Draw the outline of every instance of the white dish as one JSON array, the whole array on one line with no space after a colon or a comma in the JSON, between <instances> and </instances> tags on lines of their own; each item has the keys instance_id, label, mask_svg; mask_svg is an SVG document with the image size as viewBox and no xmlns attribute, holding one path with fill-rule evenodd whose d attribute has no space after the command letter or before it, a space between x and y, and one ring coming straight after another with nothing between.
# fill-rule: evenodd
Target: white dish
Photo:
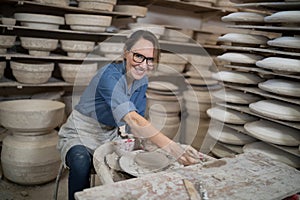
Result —
<instances>
[{"instance_id":1,"label":"white dish","mask_svg":"<svg viewBox=\"0 0 300 200\"><path fill-rule=\"evenodd\" d=\"M287 121L300 121L300 106L293 104L281 101L275 100L262 100L257 102L249 104L249 106L250 110L254 112L270 118L275 119Z\"/></svg>"},{"instance_id":2,"label":"white dish","mask_svg":"<svg viewBox=\"0 0 300 200\"><path fill-rule=\"evenodd\" d=\"M255 142L245 145L243 149L245 153L246 152L258 152L264 154L264 155L272 158L273 159L286 164L293 167L298 168L300 167L300 161L299 157L272 146L264 142Z\"/></svg>"},{"instance_id":3,"label":"white dish","mask_svg":"<svg viewBox=\"0 0 300 200\"><path fill-rule=\"evenodd\" d=\"M250 73L234 71L219 71L221 72L214 73L212 74L212 78L216 79L216 80L233 83L247 84L254 85L258 84L258 83L263 81L265 79L260 78L258 75Z\"/></svg>"},{"instance_id":4,"label":"white dish","mask_svg":"<svg viewBox=\"0 0 300 200\"><path fill-rule=\"evenodd\" d=\"M282 11L274 13L272 15L264 17L264 21L270 23L300 23L300 14L299 10L295 11Z\"/></svg>"},{"instance_id":5,"label":"white dish","mask_svg":"<svg viewBox=\"0 0 300 200\"><path fill-rule=\"evenodd\" d=\"M221 132L218 127L216 129L215 126L208 128L208 134L216 140L222 142L226 144L238 145L242 145L250 143L256 141L256 138L253 138L253 137L237 131L228 127L224 126Z\"/></svg>"},{"instance_id":6,"label":"white dish","mask_svg":"<svg viewBox=\"0 0 300 200\"><path fill-rule=\"evenodd\" d=\"M270 79L266 81L259 83L258 86L261 89L272 93L294 97L300 97L300 82L298 81L289 80L285 79Z\"/></svg>"},{"instance_id":7,"label":"white dish","mask_svg":"<svg viewBox=\"0 0 300 200\"><path fill-rule=\"evenodd\" d=\"M249 12L234 12L222 17L221 20L225 22L264 22L264 18L265 16L266 15L257 13Z\"/></svg>"},{"instance_id":8,"label":"white dish","mask_svg":"<svg viewBox=\"0 0 300 200\"><path fill-rule=\"evenodd\" d=\"M257 120L257 118L252 116L245 113L240 112L235 110L230 109L226 109L222 107L218 106L216 107L214 107L207 110L207 114L212 118L222 122L241 125L251 121Z\"/></svg>"},{"instance_id":9,"label":"white dish","mask_svg":"<svg viewBox=\"0 0 300 200\"><path fill-rule=\"evenodd\" d=\"M225 42L238 43L251 44L255 44L264 45L267 43L268 39L268 37L261 35L248 34L236 33L228 33L218 38L218 41Z\"/></svg>"},{"instance_id":10,"label":"white dish","mask_svg":"<svg viewBox=\"0 0 300 200\"><path fill-rule=\"evenodd\" d=\"M247 131L254 137L260 140L271 143L280 145L291 146L298 146L300 143L300 130L295 129L269 121L264 120L260 120L258 121L250 122L245 124L244 126Z\"/></svg>"},{"instance_id":11,"label":"white dish","mask_svg":"<svg viewBox=\"0 0 300 200\"><path fill-rule=\"evenodd\" d=\"M287 72L292 73L299 73L300 71L300 60L298 59L285 58L277 57L268 57L264 59L256 62L256 66L263 68L269 69L275 71Z\"/></svg>"},{"instance_id":12,"label":"white dish","mask_svg":"<svg viewBox=\"0 0 300 200\"><path fill-rule=\"evenodd\" d=\"M274 38L276 39L270 40L266 43L271 46L279 47L290 48L300 49L300 38L299 36L291 37L283 36L285 37Z\"/></svg>"}]
</instances>

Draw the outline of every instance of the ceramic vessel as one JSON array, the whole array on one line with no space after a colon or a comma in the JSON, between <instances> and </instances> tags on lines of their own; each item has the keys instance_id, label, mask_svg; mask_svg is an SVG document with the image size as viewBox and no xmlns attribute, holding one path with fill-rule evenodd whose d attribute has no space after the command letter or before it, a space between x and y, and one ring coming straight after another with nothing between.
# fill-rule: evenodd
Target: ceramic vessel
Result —
<instances>
[{"instance_id":1,"label":"ceramic vessel","mask_svg":"<svg viewBox=\"0 0 300 200\"><path fill-rule=\"evenodd\" d=\"M280 124L265 120L261 120L257 121L251 122L245 124L244 126L247 132L254 137L260 140L270 143L287 146L299 146L300 142L300 130L299 130L285 126Z\"/></svg>"},{"instance_id":2,"label":"ceramic vessel","mask_svg":"<svg viewBox=\"0 0 300 200\"><path fill-rule=\"evenodd\" d=\"M276 12L270 15L271 16L266 16L264 19L265 22L272 23L300 23L299 19L300 17L300 12L295 10L296 11L290 10L292 11L282 11Z\"/></svg>"},{"instance_id":3,"label":"ceramic vessel","mask_svg":"<svg viewBox=\"0 0 300 200\"><path fill-rule=\"evenodd\" d=\"M29 54L35 56L49 56L51 51L55 50L57 48L58 44L58 40L56 39L41 38L25 37L20 37L22 47L23 47L28 50L29 50Z\"/></svg>"},{"instance_id":4,"label":"ceramic vessel","mask_svg":"<svg viewBox=\"0 0 300 200\"><path fill-rule=\"evenodd\" d=\"M114 11L119 12L125 13L129 13L130 15L137 16L146 16L148 9L147 7L132 5L117 5L114 7Z\"/></svg>"},{"instance_id":5,"label":"ceramic vessel","mask_svg":"<svg viewBox=\"0 0 300 200\"><path fill-rule=\"evenodd\" d=\"M246 92L231 89L228 89L224 90L220 90L212 93L212 95L216 100L217 101L224 101L229 103L242 104L249 104L257 101L261 99L261 97L257 95L249 93L244 93Z\"/></svg>"},{"instance_id":6,"label":"ceramic vessel","mask_svg":"<svg viewBox=\"0 0 300 200\"><path fill-rule=\"evenodd\" d=\"M3 54L7 52L7 49L13 47L15 45L16 37L17 36L11 35L0 35L0 53L4 53Z\"/></svg>"},{"instance_id":7,"label":"ceramic vessel","mask_svg":"<svg viewBox=\"0 0 300 200\"><path fill-rule=\"evenodd\" d=\"M129 23L128 25L129 29L134 30L132 31L142 30L146 30L151 32L155 34L158 39L164 34L165 27L160 25L153 24L141 23Z\"/></svg>"},{"instance_id":8,"label":"ceramic vessel","mask_svg":"<svg viewBox=\"0 0 300 200\"><path fill-rule=\"evenodd\" d=\"M268 69L275 71L283 72L288 73L299 73L300 71L300 60L298 59L287 58L277 57L268 57L256 62L256 66L263 68Z\"/></svg>"},{"instance_id":9,"label":"ceramic vessel","mask_svg":"<svg viewBox=\"0 0 300 200\"><path fill-rule=\"evenodd\" d=\"M59 153L56 148L58 140L57 131L52 131L51 133L32 137L27 136L15 135L9 135L4 139L2 148L1 157L1 162L4 175L7 179L13 182L23 185L34 185L46 183L51 181L55 179L60 165L61 161Z\"/></svg>"},{"instance_id":10,"label":"ceramic vessel","mask_svg":"<svg viewBox=\"0 0 300 200\"><path fill-rule=\"evenodd\" d=\"M250 23L255 22L264 22L265 15L263 14L251 12L234 12L222 17L221 20L225 22L252 22Z\"/></svg>"},{"instance_id":11,"label":"ceramic vessel","mask_svg":"<svg viewBox=\"0 0 300 200\"><path fill-rule=\"evenodd\" d=\"M264 58L263 57L263 56L258 55L254 54L246 53L225 53L216 57L222 61L224 61L234 63L254 64L258 61Z\"/></svg>"},{"instance_id":12,"label":"ceramic vessel","mask_svg":"<svg viewBox=\"0 0 300 200\"><path fill-rule=\"evenodd\" d=\"M54 69L54 63L36 62L23 62L11 61L10 63L14 77L16 78L18 82L32 84L38 84L47 82L50 78Z\"/></svg>"},{"instance_id":13,"label":"ceramic vessel","mask_svg":"<svg viewBox=\"0 0 300 200\"><path fill-rule=\"evenodd\" d=\"M73 57L78 57L83 58L87 56L87 53L89 53L93 51L95 46L95 42L91 41L73 40L60 40L61 46L62 49L67 52L68 56Z\"/></svg>"},{"instance_id":14,"label":"ceramic vessel","mask_svg":"<svg viewBox=\"0 0 300 200\"><path fill-rule=\"evenodd\" d=\"M261 89L275 94L284 95L292 97L300 97L300 92L299 87L300 89L300 83L297 81L292 80L288 79L281 79L277 78L279 79L270 79L264 82L259 83L258 86Z\"/></svg>"},{"instance_id":15,"label":"ceramic vessel","mask_svg":"<svg viewBox=\"0 0 300 200\"><path fill-rule=\"evenodd\" d=\"M12 131L14 134L35 135L48 132L57 127L62 123L64 115L64 111L65 105L62 103L57 101L37 99L28 99L24 100L17 100L5 101L0 103L0 119L2 126Z\"/></svg>"},{"instance_id":16,"label":"ceramic vessel","mask_svg":"<svg viewBox=\"0 0 300 200\"><path fill-rule=\"evenodd\" d=\"M269 100L261 100L257 102L253 103L252 102L249 106L250 110L254 112L270 118L275 119L289 121L300 121L300 106L298 105L293 104L277 100L267 99Z\"/></svg>"},{"instance_id":17,"label":"ceramic vessel","mask_svg":"<svg viewBox=\"0 0 300 200\"><path fill-rule=\"evenodd\" d=\"M269 40L267 43L268 45L277 47L292 48L296 49L300 49L300 37L298 36L293 37L283 36L284 37L279 37L272 40Z\"/></svg>"},{"instance_id":18,"label":"ceramic vessel","mask_svg":"<svg viewBox=\"0 0 300 200\"><path fill-rule=\"evenodd\" d=\"M220 71L216 73L213 73L211 77L217 80L232 83L237 83L244 84L255 85L263 81L264 81L264 79L255 74L245 72L231 71Z\"/></svg>"},{"instance_id":19,"label":"ceramic vessel","mask_svg":"<svg viewBox=\"0 0 300 200\"><path fill-rule=\"evenodd\" d=\"M4 61L2 62L0 62L0 79L3 77L5 68L6 68L6 62Z\"/></svg>"},{"instance_id":20,"label":"ceramic vessel","mask_svg":"<svg viewBox=\"0 0 300 200\"><path fill-rule=\"evenodd\" d=\"M228 33L218 38L218 41L223 42L237 43L246 44L263 45L264 45L267 43L268 39L268 37L261 35L248 34L236 33Z\"/></svg>"},{"instance_id":21,"label":"ceramic vessel","mask_svg":"<svg viewBox=\"0 0 300 200\"><path fill-rule=\"evenodd\" d=\"M44 4L50 4L60 6L69 6L70 0L33 0L33 1Z\"/></svg>"},{"instance_id":22,"label":"ceramic vessel","mask_svg":"<svg viewBox=\"0 0 300 200\"><path fill-rule=\"evenodd\" d=\"M78 0L79 4L78 2L78 7L85 9L95 10L110 11L110 12L113 11L114 7L114 4L107 3L98 1L82 1Z\"/></svg>"}]
</instances>

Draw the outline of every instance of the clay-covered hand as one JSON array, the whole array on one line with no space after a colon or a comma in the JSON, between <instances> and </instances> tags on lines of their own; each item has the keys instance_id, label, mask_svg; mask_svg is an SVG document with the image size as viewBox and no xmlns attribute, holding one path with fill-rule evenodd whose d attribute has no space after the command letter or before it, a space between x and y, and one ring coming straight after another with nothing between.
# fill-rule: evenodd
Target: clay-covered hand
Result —
<instances>
[{"instance_id":1,"label":"clay-covered hand","mask_svg":"<svg viewBox=\"0 0 300 200\"><path fill-rule=\"evenodd\" d=\"M184 150L183 154L178 158L178 162L179 162L184 165L190 165L195 164L200 162L199 153L198 151L191 146L189 145L188 145L183 148Z\"/></svg>"}]
</instances>

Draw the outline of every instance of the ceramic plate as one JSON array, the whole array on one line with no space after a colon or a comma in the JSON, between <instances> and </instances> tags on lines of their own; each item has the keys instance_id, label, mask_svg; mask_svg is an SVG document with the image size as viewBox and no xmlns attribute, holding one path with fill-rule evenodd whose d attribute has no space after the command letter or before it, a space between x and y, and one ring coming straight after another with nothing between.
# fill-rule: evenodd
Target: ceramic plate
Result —
<instances>
[{"instance_id":1,"label":"ceramic plate","mask_svg":"<svg viewBox=\"0 0 300 200\"><path fill-rule=\"evenodd\" d=\"M300 39L299 35L298 37L294 36L296 37L289 37L285 36L287 37L282 37L276 38L272 40L270 40L266 43L271 46L280 47L291 48L300 49Z\"/></svg>"},{"instance_id":2,"label":"ceramic plate","mask_svg":"<svg viewBox=\"0 0 300 200\"><path fill-rule=\"evenodd\" d=\"M246 53L224 53L216 58L222 61L229 62L239 63L250 64L254 64L258 61L263 59L263 56L258 55L254 54Z\"/></svg>"},{"instance_id":3,"label":"ceramic plate","mask_svg":"<svg viewBox=\"0 0 300 200\"><path fill-rule=\"evenodd\" d=\"M217 80L226 82L243 84L247 84L251 85L251 84L255 85L264 80L257 75L252 73L241 72L235 71L219 71L221 72L213 73L211 77Z\"/></svg>"},{"instance_id":4,"label":"ceramic plate","mask_svg":"<svg viewBox=\"0 0 300 200\"><path fill-rule=\"evenodd\" d=\"M268 57L264 59L256 62L256 66L276 71L288 72L293 73L299 73L300 71L300 60L296 59L285 58L277 57Z\"/></svg>"},{"instance_id":5,"label":"ceramic plate","mask_svg":"<svg viewBox=\"0 0 300 200\"><path fill-rule=\"evenodd\" d=\"M150 81L148 84L148 88L150 88L154 90L170 91L176 91L178 90L178 86L175 85L169 82L157 81Z\"/></svg>"},{"instance_id":6,"label":"ceramic plate","mask_svg":"<svg viewBox=\"0 0 300 200\"><path fill-rule=\"evenodd\" d=\"M220 90L212 93L213 96L217 99L225 101L230 103L243 104L249 104L257 101L261 99L261 97L257 95L249 93L244 93L246 92L231 89L227 89L225 90Z\"/></svg>"},{"instance_id":7,"label":"ceramic plate","mask_svg":"<svg viewBox=\"0 0 300 200\"><path fill-rule=\"evenodd\" d=\"M257 13L249 12L234 12L222 17L222 21L227 22L264 22L264 18L265 16L266 15Z\"/></svg>"},{"instance_id":8,"label":"ceramic plate","mask_svg":"<svg viewBox=\"0 0 300 200\"><path fill-rule=\"evenodd\" d=\"M299 157L296 156L286 152L264 142L255 142L245 145L243 149L245 151L243 152L248 152L255 151L263 154L271 158L280 162L282 162L293 167L298 168L300 167L300 161Z\"/></svg>"},{"instance_id":9,"label":"ceramic plate","mask_svg":"<svg viewBox=\"0 0 300 200\"><path fill-rule=\"evenodd\" d=\"M269 16L266 16L264 19L265 22L274 23L300 23L300 12L298 11L279 11L281 12L277 12Z\"/></svg>"},{"instance_id":10,"label":"ceramic plate","mask_svg":"<svg viewBox=\"0 0 300 200\"><path fill-rule=\"evenodd\" d=\"M254 112L270 118L275 119L289 121L300 121L300 106L293 104L281 101L275 100L262 100L257 102L249 104L249 106L250 110Z\"/></svg>"},{"instance_id":11,"label":"ceramic plate","mask_svg":"<svg viewBox=\"0 0 300 200\"><path fill-rule=\"evenodd\" d=\"M218 143L217 142L211 150L211 153L220 158L228 157L232 157L237 154L233 151L223 146Z\"/></svg>"},{"instance_id":12,"label":"ceramic plate","mask_svg":"<svg viewBox=\"0 0 300 200\"><path fill-rule=\"evenodd\" d=\"M270 79L266 81L258 84L258 87L263 90L273 93L281 95L285 95L293 97L300 97L300 83L299 81L295 81L283 79Z\"/></svg>"},{"instance_id":13,"label":"ceramic plate","mask_svg":"<svg viewBox=\"0 0 300 200\"><path fill-rule=\"evenodd\" d=\"M230 109L226 109L222 107L218 106L216 107L214 107L207 110L207 114L212 118L222 122L234 124L244 124L251 121L257 120L257 118L252 116L245 113L240 112L235 110Z\"/></svg>"},{"instance_id":14,"label":"ceramic plate","mask_svg":"<svg viewBox=\"0 0 300 200\"><path fill-rule=\"evenodd\" d=\"M276 123L264 120L260 120L258 121L250 122L245 124L244 126L247 131L254 137L263 141L268 142L275 144L289 146L298 146L300 143L300 130L295 129Z\"/></svg>"},{"instance_id":15,"label":"ceramic plate","mask_svg":"<svg viewBox=\"0 0 300 200\"><path fill-rule=\"evenodd\" d=\"M215 126L214 127L210 127L208 130L208 132L212 138L213 137L216 140L222 142L226 144L238 145L242 145L250 143L255 141L256 139L251 136L241 133L231 128L224 126L221 132L219 129L220 128L214 128Z\"/></svg>"},{"instance_id":16,"label":"ceramic plate","mask_svg":"<svg viewBox=\"0 0 300 200\"><path fill-rule=\"evenodd\" d=\"M252 44L264 45L267 44L268 38L268 37L261 35L248 34L236 33L228 33L218 38L218 41L225 42L237 43Z\"/></svg>"}]
</instances>

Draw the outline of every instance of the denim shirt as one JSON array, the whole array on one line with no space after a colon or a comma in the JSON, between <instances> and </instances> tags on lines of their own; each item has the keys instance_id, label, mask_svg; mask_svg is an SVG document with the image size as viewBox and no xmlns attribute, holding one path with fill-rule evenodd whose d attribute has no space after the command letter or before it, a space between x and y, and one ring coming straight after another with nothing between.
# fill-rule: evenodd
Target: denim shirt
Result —
<instances>
[{"instance_id":1,"label":"denim shirt","mask_svg":"<svg viewBox=\"0 0 300 200\"><path fill-rule=\"evenodd\" d=\"M130 88L128 88L126 78L126 62L124 61L121 63L112 63L105 66L98 70L97 74L93 78L83 93L78 104L75 107L75 109L84 115L91 117L95 119L99 122L105 125L114 127L121 126L125 124L122 120L125 115L131 111L135 111L144 117L146 106L146 92L148 85L148 80L147 76L146 76L139 80L135 80Z\"/></svg>"}]
</instances>

